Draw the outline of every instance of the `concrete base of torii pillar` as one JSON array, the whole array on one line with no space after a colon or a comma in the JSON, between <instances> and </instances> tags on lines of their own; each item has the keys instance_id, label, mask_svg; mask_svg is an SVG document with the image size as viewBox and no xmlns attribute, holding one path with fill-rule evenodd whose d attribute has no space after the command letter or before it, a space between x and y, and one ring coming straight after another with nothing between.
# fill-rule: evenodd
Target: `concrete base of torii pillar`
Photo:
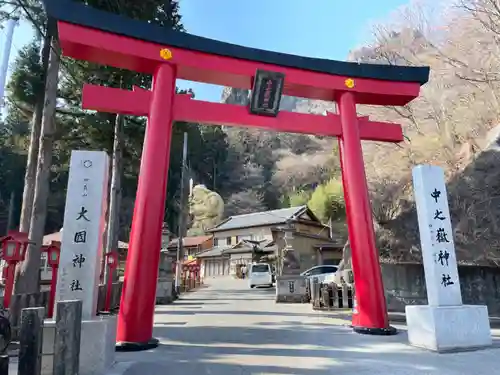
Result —
<instances>
[{"instance_id":1,"label":"concrete base of torii pillar","mask_svg":"<svg viewBox=\"0 0 500 375\"><path fill-rule=\"evenodd\" d=\"M406 316L408 331L408 337L410 345L439 352L461 351L482 348L492 345L492 341L487 306L475 305L443 306L416 305L412 306L406 306Z\"/></svg>"}]
</instances>

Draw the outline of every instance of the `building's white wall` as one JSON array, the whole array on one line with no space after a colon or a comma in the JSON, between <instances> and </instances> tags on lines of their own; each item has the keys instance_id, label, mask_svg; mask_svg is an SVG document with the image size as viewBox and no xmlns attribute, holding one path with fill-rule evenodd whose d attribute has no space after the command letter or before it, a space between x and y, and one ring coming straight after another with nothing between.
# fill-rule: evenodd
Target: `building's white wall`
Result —
<instances>
[{"instance_id":1,"label":"building's white wall","mask_svg":"<svg viewBox=\"0 0 500 375\"><path fill-rule=\"evenodd\" d=\"M208 258L202 260L201 267L201 274L203 278L217 277L220 276L229 275L230 269L230 263L229 259L225 258Z\"/></svg>"},{"instance_id":2,"label":"building's white wall","mask_svg":"<svg viewBox=\"0 0 500 375\"><path fill-rule=\"evenodd\" d=\"M234 245L239 241L243 239L256 240L272 240L272 236L271 227L266 226L264 227L260 227L246 228L236 229L218 232L214 232L214 246L222 246Z\"/></svg>"}]
</instances>

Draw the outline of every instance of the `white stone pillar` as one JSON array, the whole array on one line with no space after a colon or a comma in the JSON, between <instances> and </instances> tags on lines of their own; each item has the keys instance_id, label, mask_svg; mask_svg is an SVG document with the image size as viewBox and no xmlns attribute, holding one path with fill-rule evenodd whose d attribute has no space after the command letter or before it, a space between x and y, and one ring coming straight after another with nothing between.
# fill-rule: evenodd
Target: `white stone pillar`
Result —
<instances>
[{"instance_id":1,"label":"white stone pillar","mask_svg":"<svg viewBox=\"0 0 500 375\"><path fill-rule=\"evenodd\" d=\"M72 151L70 165L64 220L56 297L56 301L73 300L82 300L82 315L80 353L79 366L80 374L89 374L106 373L115 360L116 326L116 317L96 316L100 270L103 250L103 239L105 227L105 213L107 208L109 157L104 151ZM54 341L53 337L47 336L46 346L53 345Z\"/></svg>"},{"instance_id":2,"label":"white stone pillar","mask_svg":"<svg viewBox=\"0 0 500 375\"><path fill-rule=\"evenodd\" d=\"M103 237L105 226L105 212L107 208L109 157L104 151L72 151L70 165L64 220L56 296L56 301L69 300L82 300L83 305L82 316L85 321L91 319L96 315L100 269L103 247Z\"/></svg>"},{"instance_id":3,"label":"white stone pillar","mask_svg":"<svg viewBox=\"0 0 500 375\"><path fill-rule=\"evenodd\" d=\"M414 167L413 176L414 192L420 233L420 237L428 300L428 304L432 306L454 306L461 305L462 301L455 249L447 195L443 171L439 167L424 165Z\"/></svg>"},{"instance_id":4,"label":"white stone pillar","mask_svg":"<svg viewBox=\"0 0 500 375\"><path fill-rule=\"evenodd\" d=\"M446 351L476 347L488 346L492 344L487 306L463 305L449 208L444 173L440 167L427 165L419 165L413 169L413 177L414 193L417 211L428 301L428 305L420 305L406 306L406 317L408 328L408 335L410 344L436 351Z\"/></svg>"}]
</instances>

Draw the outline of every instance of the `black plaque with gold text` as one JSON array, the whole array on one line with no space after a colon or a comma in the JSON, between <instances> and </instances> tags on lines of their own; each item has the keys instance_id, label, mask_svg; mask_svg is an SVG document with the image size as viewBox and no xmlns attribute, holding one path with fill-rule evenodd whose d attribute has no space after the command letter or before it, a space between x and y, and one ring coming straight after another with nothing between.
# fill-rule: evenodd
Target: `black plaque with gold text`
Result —
<instances>
[{"instance_id":1,"label":"black plaque with gold text","mask_svg":"<svg viewBox=\"0 0 500 375\"><path fill-rule=\"evenodd\" d=\"M256 73L253 86L249 109L252 114L262 115L275 117L279 114L279 109L284 83L285 74L258 69Z\"/></svg>"}]
</instances>

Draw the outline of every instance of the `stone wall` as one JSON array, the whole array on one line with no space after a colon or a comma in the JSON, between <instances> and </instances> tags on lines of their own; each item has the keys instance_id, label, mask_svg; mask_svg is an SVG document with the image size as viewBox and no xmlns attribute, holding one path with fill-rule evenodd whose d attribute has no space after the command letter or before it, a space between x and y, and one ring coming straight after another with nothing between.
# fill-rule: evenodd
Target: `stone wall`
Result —
<instances>
[{"instance_id":1,"label":"stone wall","mask_svg":"<svg viewBox=\"0 0 500 375\"><path fill-rule=\"evenodd\" d=\"M382 264L381 266L387 303L389 311L404 312L405 305L412 304L427 304L427 299L423 265L410 263L402 264ZM490 316L500 316L500 268L480 266L468 266L460 265L458 269L460 280L463 304L478 304L487 305Z\"/></svg>"}]
</instances>

